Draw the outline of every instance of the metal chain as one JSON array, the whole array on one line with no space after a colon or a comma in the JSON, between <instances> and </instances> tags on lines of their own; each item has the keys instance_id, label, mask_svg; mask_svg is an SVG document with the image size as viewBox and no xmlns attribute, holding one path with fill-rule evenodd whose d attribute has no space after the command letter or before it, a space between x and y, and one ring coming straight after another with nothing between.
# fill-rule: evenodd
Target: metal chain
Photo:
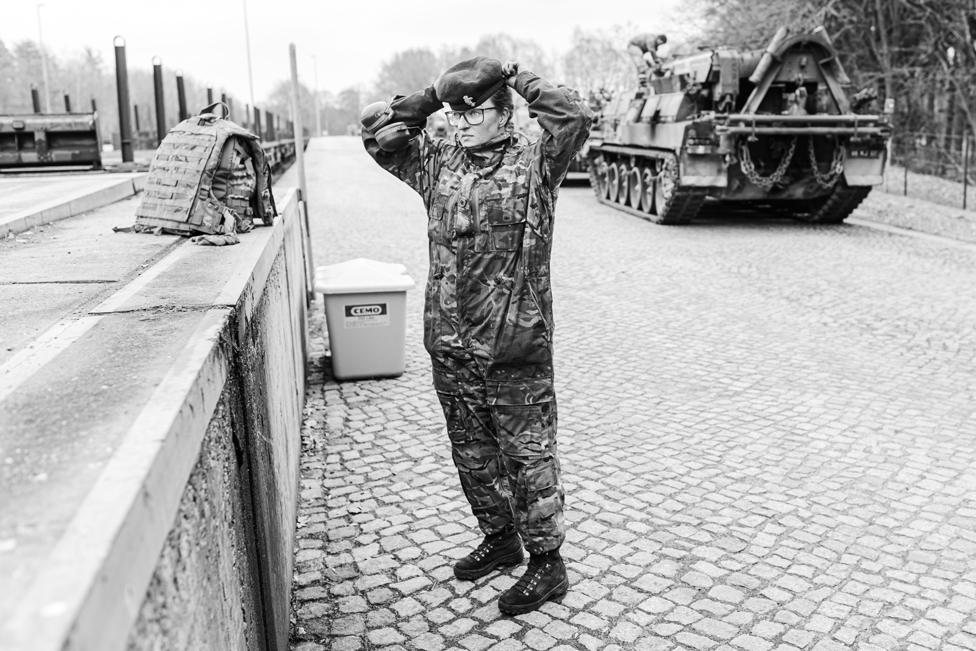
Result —
<instances>
[{"instance_id":1,"label":"metal chain","mask_svg":"<svg viewBox=\"0 0 976 651\"><path fill-rule=\"evenodd\" d=\"M792 160L794 153L797 139L794 137L791 142L788 150L777 166L773 173L766 177L761 176L757 171L751 157L751 153L747 142L743 140L740 144L740 149L741 169L750 182L759 187L767 191L775 185L781 182Z\"/></svg>"},{"instance_id":2,"label":"metal chain","mask_svg":"<svg viewBox=\"0 0 976 651\"><path fill-rule=\"evenodd\" d=\"M846 150L843 145L838 143L833 152L833 158L829 170L825 173L821 173L819 167L814 148L813 136L810 136L808 146L808 152L810 164L817 182L823 188L828 189L832 187L836 184L844 170L844 163L846 156Z\"/></svg>"}]
</instances>

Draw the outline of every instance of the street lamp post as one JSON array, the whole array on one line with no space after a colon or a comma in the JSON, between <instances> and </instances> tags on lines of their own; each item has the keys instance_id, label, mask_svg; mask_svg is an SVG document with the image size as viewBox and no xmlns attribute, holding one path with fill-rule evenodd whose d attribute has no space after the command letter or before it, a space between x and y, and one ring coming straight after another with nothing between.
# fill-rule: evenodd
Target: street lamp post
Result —
<instances>
[{"instance_id":1,"label":"street lamp post","mask_svg":"<svg viewBox=\"0 0 976 651\"><path fill-rule=\"evenodd\" d=\"M51 111L50 96L47 61L43 36L41 14L41 7L43 7L43 3L37 3L36 8L39 43L39 47L42 67L42 80L44 100L45 112L50 113Z\"/></svg>"},{"instance_id":2,"label":"street lamp post","mask_svg":"<svg viewBox=\"0 0 976 651\"><path fill-rule=\"evenodd\" d=\"M322 135L319 100L319 95L317 69L317 57L312 54L314 80L313 93L313 105L315 116L315 136L317 137Z\"/></svg>"},{"instance_id":3,"label":"street lamp post","mask_svg":"<svg viewBox=\"0 0 976 651\"><path fill-rule=\"evenodd\" d=\"M251 59L251 53L249 35L247 4L247 0L242 0L246 53L246 57L248 74L250 105L255 107L253 84L252 64Z\"/></svg>"}]
</instances>

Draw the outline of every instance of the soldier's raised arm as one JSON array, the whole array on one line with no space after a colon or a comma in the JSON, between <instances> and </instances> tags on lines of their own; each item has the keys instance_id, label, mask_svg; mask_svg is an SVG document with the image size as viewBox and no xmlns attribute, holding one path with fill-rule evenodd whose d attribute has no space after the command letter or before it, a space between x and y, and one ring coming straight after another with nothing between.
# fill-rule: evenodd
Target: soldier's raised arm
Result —
<instances>
[{"instance_id":1,"label":"soldier's raised arm","mask_svg":"<svg viewBox=\"0 0 976 651\"><path fill-rule=\"evenodd\" d=\"M364 109L361 118L363 124L362 139L367 153L383 168L407 184L422 196L426 206L429 201L430 185L429 180L433 174L439 150L439 141L430 139L423 130L429 116L442 108L442 103L438 101L434 87L430 87L406 96L397 96L388 105L384 102L373 103Z\"/></svg>"},{"instance_id":2,"label":"soldier's raised arm","mask_svg":"<svg viewBox=\"0 0 976 651\"><path fill-rule=\"evenodd\" d=\"M558 187L566 173L573 158L582 146L588 134L592 118L592 113L576 92L568 88L555 86L530 71L518 71L518 64L509 62L503 65L503 73L507 76L506 83L528 102L529 116L537 119L543 133L540 142L543 164L547 169L550 188Z\"/></svg>"}]
</instances>

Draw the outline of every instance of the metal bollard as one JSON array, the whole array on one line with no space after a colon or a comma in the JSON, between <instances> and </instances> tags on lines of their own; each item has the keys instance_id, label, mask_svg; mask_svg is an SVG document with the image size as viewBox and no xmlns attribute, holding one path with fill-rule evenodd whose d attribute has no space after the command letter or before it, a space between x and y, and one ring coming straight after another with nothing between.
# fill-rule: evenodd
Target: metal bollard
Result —
<instances>
[{"instance_id":1,"label":"metal bollard","mask_svg":"<svg viewBox=\"0 0 976 651\"><path fill-rule=\"evenodd\" d=\"M117 35L114 40L116 65L116 73L118 106L120 130L120 142L123 162L133 162L132 138L132 131L129 117L130 105L125 50L125 41L123 37Z\"/></svg>"},{"instance_id":2,"label":"metal bollard","mask_svg":"<svg viewBox=\"0 0 976 651\"><path fill-rule=\"evenodd\" d=\"M176 77L179 121L185 120L188 116L184 81L183 76L181 71L178 71Z\"/></svg>"},{"instance_id":3,"label":"metal bollard","mask_svg":"<svg viewBox=\"0 0 976 651\"><path fill-rule=\"evenodd\" d=\"M163 85L163 76L161 58L157 56L152 59L153 67L154 89L157 142L157 146L161 143L167 130L165 116L165 107Z\"/></svg>"},{"instance_id":4,"label":"metal bollard","mask_svg":"<svg viewBox=\"0 0 976 651\"><path fill-rule=\"evenodd\" d=\"M63 93L64 108L66 113L71 113L72 111L70 96L68 93Z\"/></svg>"},{"instance_id":5,"label":"metal bollard","mask_svg":"<svg viewBox=\"0 0 976 651\"><path fill-rule=\"evenodd\" d=\"M31 95L33 111L36 115L41 113L40 99L38 90L35 84L31 84Z\"/></svg>"}]
</instances>

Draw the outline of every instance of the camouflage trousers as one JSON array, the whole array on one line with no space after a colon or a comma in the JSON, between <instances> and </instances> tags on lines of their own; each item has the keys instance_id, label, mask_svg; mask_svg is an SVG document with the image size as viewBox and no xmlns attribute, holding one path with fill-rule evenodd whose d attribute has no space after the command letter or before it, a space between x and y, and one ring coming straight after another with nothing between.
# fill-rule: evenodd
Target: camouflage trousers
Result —
<instances>
[{"instance_id":1,"label":"camouflage trousers","mask_svg":"<svg viewBox=\"0 0 976 651\"><path fill-rule=\"evenodd\" d=\"M548 399L531 404L515 403L484 380L475 369L454 363L449 366L434 362L434 384L445 415L453 459L459 474L461 486L483 533L489 535L508 529L516 528L528 552L538 554L558 548L566 537L563 519L564 492L561 484L556 442L556 404L550 380L546 380Z\"/></svg>"}]
</instances>

